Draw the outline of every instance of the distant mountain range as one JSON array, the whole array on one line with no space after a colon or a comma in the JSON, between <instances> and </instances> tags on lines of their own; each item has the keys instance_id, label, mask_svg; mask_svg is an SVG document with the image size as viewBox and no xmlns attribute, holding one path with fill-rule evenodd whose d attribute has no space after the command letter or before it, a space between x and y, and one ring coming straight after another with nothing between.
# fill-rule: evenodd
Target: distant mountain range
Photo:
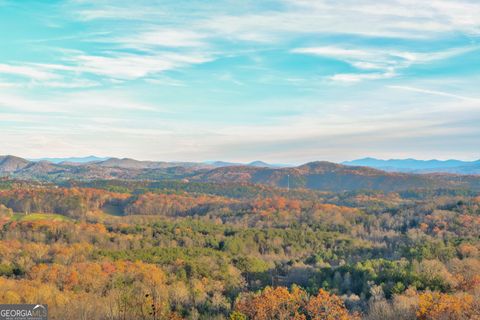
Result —
<instances>
[{"instance_id":1,"label":"distant mountain range","mask_svg":"<svg viewBox=\"0 0 480 320\"><path fill-rule=\"evenodd\" d=\"M427 160L405 159L396 159L384 160L372 158L365 158L356 160L343 162L344 165L359 166L365 166L391 172L429 173L442 173L465 174L480 174L480 160L474 161L448 160Z\"/></svg>"},{"instance_id":2,"label":"distant mountain range","mask_svg":"<svg viewBox=\"0 0 480 320\"><path fill-rule=\"evenodd\" d=\"M278 164L271 164L261 161L255 161L248 163L242 163L219 161L193 162L172 162L142 161L126 158L120 159L116 158L92 156L82 157L56 158L22 159L12 156L8 160L6 164L13 159L20 159L19 164L26 161L37 162L47 162L55 164L60 164L73 165L98 163L100 166L136 169L150 169L176 167L205 168L214 168L243 166L267 168L284 168L293 166ZM389 172L422 173L441 173L464 174L480 174L480 160L475 161L447 160L429 160L405 159L393 159L385 160L373 158L364 158L351 161L342 162L341 164L351 166L361 166L373 168Z\"/></svg>"},{"instance_id":3,"label":"distant mountain range","mask_svg":"<svg viewBox=\"0 0 480 320\"><path fill-rule=\"evenodd\" d=\"M34 159L30 159L28 160L37 162L44 161L45 161L53 163L60 163L64 162L71 163L80 163L95 162L104 161L110 158L106 157L86 156L88 157L80 157L60 158L44 158Z\"/></svg>"},{"instance_id":4,"label":"distant mountain range","mask_svg":"<svg viewBox=\"0 0 480 320\"><path fill-rule=\"evenodd\" d=\"M271 164L261 161L254 161L246 164L220 161L208 161L200 163L190 162L164 162L140 161L126 158L122 159L107 157L88 156L86 157L51 158L46 158L28 159L28 161L39 162L45 161L56 164L60 164L64 163L69 164L81 164L97 162L103 162L104 166L114 165L115 166L126 167L165 166L175 165L188 166L199 166L206 165L216 167L237 166L242 165L258 167L269 167L273 168L278 167L287 167L290 165Z\"/></svg>"},{"instance_id":5,"label":"distant mountain range","mask_svg":"<svg viewBox=\"0 0 480 320\"><path fill-rule=\"evenodd\" d=\"M113 179L138 180L158 180L171 179L185 182L246 183L262 184L280 187L303 188L331 191L358 190L373 190L394 191L418 188L460 188L480 190L480 175L463 175L444 173L419 174L402 172L389 172L363 166L344 165L321 161L308 163L297 167L277 167L260 162L254 162L247 165L219 162L210 163L141 161L133 159L124 159L110 158L105 160L76 163L65 160L57 163L46 161L29 161L25 159L13 156L0 156L0 176L22 179L32 179L46 181Z\"/></svg>"},{"instance_id":6,"label":"distant mountain range","mask_svg":"<svg viewBox=\"0 0 480 320\"><path fill-rule=\"evenodd\" d=\"M208 161L203 163L208 164L209 164L215 167L220 167L241 166L262 167L275 168L286 167L290 167L290 165L276 164L270 164L259 160L248 163L244 164L245 163L238 163L219 161Z\"/></svg>"}]
</instances>

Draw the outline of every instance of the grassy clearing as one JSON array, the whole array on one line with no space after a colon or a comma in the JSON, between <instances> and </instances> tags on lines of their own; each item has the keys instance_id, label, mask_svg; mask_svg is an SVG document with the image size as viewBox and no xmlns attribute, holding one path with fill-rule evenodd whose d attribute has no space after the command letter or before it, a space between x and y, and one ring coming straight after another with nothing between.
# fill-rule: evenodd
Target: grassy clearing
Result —
<instances>
[{"instance_id":1,"label":"grassy clearing","mask_svg":"<svg viewBox=\"0 0 480 320\"><path fill-rule=\"evenodd\" d=\"M57 214L43 213L34 213L26 215L21 213L17 213L12 216L12 220L19 221L37 221L41 220L60 221L74 221L70 218L62 215Z\"/></svg>"}]
</instances>

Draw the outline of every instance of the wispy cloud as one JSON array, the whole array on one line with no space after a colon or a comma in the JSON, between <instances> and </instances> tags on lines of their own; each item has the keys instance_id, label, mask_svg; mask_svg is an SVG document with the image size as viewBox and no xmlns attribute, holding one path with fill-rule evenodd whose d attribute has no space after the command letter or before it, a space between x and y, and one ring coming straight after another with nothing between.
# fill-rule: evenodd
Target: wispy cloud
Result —
<instances>
[{"instance_id":1,"label":"wispy cloud","mask_svg":"<svg viewBox=\"0 0 480 320\"><path fill-rule=\"evenodd\" d=\"M331 81L356 82L363 80L372 80L390 78L398 75L398 70L408 68L413 65L426 63L446 59L473 51L478 50L479 46L472 46L450 49L443 51L427 52L400 51L395 49L366 47L360 48L346 48L329 46L323 47L313 47L297 48L292 50L293 53L311 55L329 58L346 62L360 71L383 71L380 73L360 73L336 74L330 77Z\"/></svg>"},{"instance_id":2,"label":"wispy cloud","mask_svg":"<svg viewBox=\"0 0 480 320\"><path fill-rule=\"evenodd\" d=\"M259 42L281 42L300 34L347 34L382 37L393 37L409 39L431 38L457 32L473 35L480 35L480 4L467 0L438 0L421 2L410 0L400 0L379 2L371 0L334 2L326 0L311 1L305 0L283 0L278 2L274 9L254 10L249 11L231 10L231 3L220 1L214 5L190 3L195 14L185 11L183 3L171 2L154 5L150 2L139 1L134 4L120 0L117 5L93 2L73 2L69 7L74 17L83 21L106 20L142 21L150 24L163 20L185 29L206 34L210 36L226 40L231 39ZM246 0L245 5L254 8L253 2Z\"/></svg>"},{"instance_id":3,"label":"wispy cloud","mask_svg":"<svg viewBox=\"0 0 480 320\"><path fill-rule=\"evenodd\" d=\"M102 20L118 20L119 18L123 20L140 20L164 18L167 14L160 6L154 6L145 2L141 1L134 3L127 1L121 1L119 0L114 3L110 2L92 1L71 1L67 2L66 8L74 11L70 13L78 19L83 21Z\"/></svg>"},{"instance_id":4,"label":"wispy cloud","mask_svg":"<svg viewBox=\"0 0 480 320\"><path fill-rule=\"evenodd\" d=\"M366 80L373 80L386 79L391 78L395 76L395 72L387 72L383 73L341 73L328 77L329 80L341 82L358 82Z\"/></svg>"},{"instance_id":5,"label":"wispy cloud","mask_svg":"<svg viewBox=\"0 0 480 320\"><path fill-rule=\"evenodd\" d=\"M141 78L165 71L196 64L204 63L213 60L213 57L209 57L202 54L185 54L165 52L154 55L115 54L109 56L87 55L78 55L69 58L74 65L77 72L89 73L101 76L111 77L118 79L136 79Z\"/></svg>"},{"instance_id":6,"label":"wispy cloud","mask_svg":"<svg viewBox=\"0 0 480 320\"><path fill-rule=\"evenodd\" d=\"M205 39L207 35L189 30L169 29L162 27L157 28L151 28L148 30L142 30L127 36L100 37L95 41L115 43L124 48L133 48L139 50L145 50L149 51L157 48L168 47L175 48L194 47L198 48L207 45Z\"/></svg>"},{"instance_id":7,"label":"wispy cloud","mask_svg":"<svg viewBox=\"0 0 480 320\"><path fill-rule=\"evenodd\" d=\"M461 100L480 103L480 98L475 98L467 96L462 95L454 94L448 92L433 90L419 88L408 86L403 86L394 85L390 86L387 86L390 88L408 91L426 94L430 95L434 95L451 98ZM480 105L478 108L480 109Z\"/></svg>"},{"instance_id":8,"label":"wispy cloud","mask_svg":"<svg viewBox=\"0 0 480 320\"><path fill-rule=\"evenodd\" d=\"M24 77L29 79L41 81L46 81L59 78L59 76L55 74L41 69L23 65L0 64L0 74L7 74L11 75Z\"/></svg>"},{"instance_id":9,"label":"wispy cloud","mask_svg":"<svg viewBox=\"0 0 480 320\"><path fill-rule=\"evenodd\" d=\"M78 92L70 92L35 98L21 93L18 90L9 92L4 91L0 93L0 106L4 109L38 114L45 113L50 113L74 115L81 115L87 112L95 112L95 114L100 114L106 112L127 110L141 112L141 111L156 112L165 112L161 106L138 101L134 99L127 94L119 90L93 90Z\"/></svg>"},{"instance_id":10,"label":"wispy cloud","mask_svg":"<svg viewBox=\"0 0 480 320\"><path fill-rule=\"evenodd\" d=\"M72 72L76 70L70 66L62 65L56 65L29 63L20 64L0 64L0 74L4 74L4 79L0 86L1 87L22 87L26 88L37 87L60 88L85 88L97 86L99 83L89 79L78 78Z\"/></svg>"},{"instance_id":11,"label":"wispy cloud","mask_svg":"<svg viewBox=\"0 0 480 320\"><path fill-rule=\"evenodd\" d=\"M200 53L190 53L158 52L154 54L132 54L112 52L107 55L91 55L74 51L63 58L62 64L26 63L22 65L0 64L0 73L23 78L21 79L11 79L5 82L3 86L22 86L31 87L35 86L57 88L86 88L100 85L100 83L82 75L94 75L105 80L133 80L156 75L168 70L172 70L212 61L215 57Z\"/></svg>"},{"instance_id":12,"label":"wispy cloud","mask_svg":"<svg viewBox=\"0 0 480 320\"><path fill-rule=\"evenodd\" d=\"M286 0L293 6L299 6L311 12L322 14L328 18L334 17L338 19L344 18L341 30L346 32L371 34L375 33L407 38L424 37L434 37L446 32L460 32L468 34L480 34L480 28L480 5L477 1L463 0L448 0L419 2L412 0L385 1L381 3L377 1L367 0L358 1L350 0L339 3L322 0L318 1L298 0Z\"/></svg>"},{"instance_id":13,"label":"wispy cloud","mask_svg":"<svg viewBox=\"0 0 480 320\"><path fill-rule=\"evenodd\" d=\"M0 37L4 44L0 66L0 144L10 152L32 156L59 155L75 152L126 156L151 159L196 160L231 157L235 160L255 158L283 162L300 162L322 158L335 160L396 151L432 152L435 145L441 150L446 138L458 141L465 154L478 150L480 112L475 90L478 86L478 58L472 52L479 49L480 21L480 3L472 0L434 0L430 1L398 0L375 1L371 0L274 0L265 2L249 0L234 3L227 1L117 0L69 0L35 6L34 20L25 21L22 11L16 11L23 30L14 36L3 33Z\"/></svg>"},{"instance_id":14,"label":"wispy cloud","mask_svg":"<svg viewBox=\"0 0 480 320\"><path fill-rule=\"evenodd\" d=\"M469 100L459 101L453 109L448 101L433 102L426 98L418 98L415 94L395 93L398 88L390 88L391 92L384 89L371 93L377 99L372 102L366 94L360 102L345 96L334 102L318 103L317 109L294 116L281 116L262 124L242 122L237 124L205 120L165 119L161 117L140 117L140 111L151 112L151 106L119 92L89 92L31 101L29 106L34 114L27 118L28 122L21 124L22 118L11 113L4 117L0 114L0 120L19 122L14 131L4 130L0 142L15 151L22 148L11 146L10 141L19 142L25 132L36 132L36 137L43 137L43 140L33 140L21 146L29 146L36 150L46 150L50 154L69 153L74 145L88 153L128 156L147 159L192 160L232 157L230 160L256 158L297 162L318 159L342 160L367 153L378 154L390 148L393 142L404 147L403 152L419 152L415 144L409 143L412 139L429 139L431 145L443 140L445 135L452 137L471 136L480 133L478 126L467 123L480 117L478 107L475 112L458 112L464 110L470 110L478 102ZM52 115L39 113L43 104L54 108L56 124L45 120ZM303 100L291 100L290 105L303 105ZM405 105L398 109L393 103L400 100ZM371 103L389 106L381 109ZM22 101L17 97L15 105ZM129 118L129 114L135 115L135 119ZM425 150L433 151L422 144ZM134 113L122 113L130 110Z\"/></svg>"},{"instance_id":15,"label":"wispy cloud","mask_svg":"<svg viewBox=\"0 0 480 320\"><path fill-rule=\"evenodd\" d=\"M77 70L102 76L124 79L137 79L164 71L212 61L212 56L218 57L227 54L223 48L218 48L215 43L229 41L259 42L270 46L284 43L303 35L317 35L348 34L373 37L426 38L436 37L449 32L462 32L470 34L480 30L480 19L471 12L480 12L480 6L467 0L453 1L433 1L419 4L410 0L400 0L380 4L371 0L349 1L342 3L326 1L283 0L276 9L255 10L232 14L221 1L217 6L193 7L198 9L196 14L185 11L181 5L171 2L166 5L156 5L142 0L134 5L121 1L116 4L90 1L73 1L68 6L73 16L82 21L109 20L113 25L128 22L118 30L91 38L90 41L117 46L106 52L93 54L82 54L71 57L77 66ZM463 48L440 52L417 52L356 47L324 46L320 47L300 47L290 52L316 55L343 60L364 73L339 73L328 77L333 81L348 82L391 78L399 74L398 70L420 63L446 58L473 49ZM147 55L128 54L116 50L120 48L146 51ZM166 48L182 49L174 56L161 51ZM130 23L131 19L141 23Z\"/></svg>"},{"instance_id":16,"label":"wispy cloud","mask_svg":"<svg viewBox=\"0 0 480 320\"><path fill-rule=\"evenodd\" d=\"M421 2L409 0L386 1L381 3L372 0L356 1L351 0L343 2L322 0L317 1L299 0L286 0L287 10L274 10L244 15L225 15L211 19L205 25L221 35L246 40L264 40L279 41L287 39L293 35L304 34L348 34L375 37L386 37L410 39L422 39L439 37L445 34L458 32L471 35L480 34L480 4L467 0L453 1L449 0Z\"/></svg>"}]
</instances>

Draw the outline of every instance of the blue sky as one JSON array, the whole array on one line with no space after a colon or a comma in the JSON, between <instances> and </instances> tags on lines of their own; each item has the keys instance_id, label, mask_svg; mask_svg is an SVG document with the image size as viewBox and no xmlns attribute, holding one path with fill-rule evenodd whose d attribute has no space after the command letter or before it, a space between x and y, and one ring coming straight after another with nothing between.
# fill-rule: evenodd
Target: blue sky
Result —
<instances>
[{"instance_id":1,"label":"blue sky","mask_svg":"<svg viewBox=\"0 0 480 320\"><path fill-rule=\"evenodd\" d=\"M200 161L209 160L248 161L259 159L272 162L299 163L315 160L339 161L368 156L384 158L446 158L480 159L480 2L467 0L395 1L354 0L336 1L312 0L244 1L122 1L82 0L58 1L0 0L0 154L13 154L30 158L89 155L131 157L139 159Z\"/></svg>"}]
</instances>

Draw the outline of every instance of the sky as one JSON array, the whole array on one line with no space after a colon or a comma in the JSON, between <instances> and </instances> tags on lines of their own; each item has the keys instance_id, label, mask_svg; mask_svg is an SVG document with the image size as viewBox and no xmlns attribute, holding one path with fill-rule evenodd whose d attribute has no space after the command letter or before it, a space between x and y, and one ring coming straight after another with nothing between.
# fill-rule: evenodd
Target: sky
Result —
<instances>
[{"instance_id":1,"label":"sky","mask_svg":"<svg viewBox=\"0 0 480 320\"><path fill-rule=\"evenodd\" d=\"M60 1L0 0L0 154L10 154L30 158L98 155L150 160L181 161L262 161L296 164L317 160L342 161L364 157L473 160L480 158L480 2L475 0L340 0L219 0L129 1L80 0Z\"/></svg>"}]
</instances>

